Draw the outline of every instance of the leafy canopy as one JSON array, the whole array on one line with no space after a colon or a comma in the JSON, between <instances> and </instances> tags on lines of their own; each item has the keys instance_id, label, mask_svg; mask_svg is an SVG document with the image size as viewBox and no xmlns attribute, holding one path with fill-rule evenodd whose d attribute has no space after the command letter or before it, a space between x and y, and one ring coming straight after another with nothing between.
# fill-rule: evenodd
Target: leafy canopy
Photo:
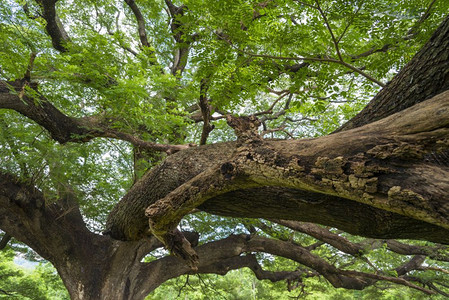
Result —
<instances>
[{"instance_id":1,"label":"leafy canopy","mask_svg":"<svg viewBox=\"0 0 449 300\"><path fill-rule=\"evenodd\" d=\"M177 6L184 7L182 14L171 14L163 1L136 1L145 22L147 44L143 43L138 31L136 17L124 1L105 0L56 1L57 12L69 38L62 43L64 51L56 51L45 29L46 21L42 16L39 1L8 0L0 2L0 79L12 81L23 78L33 56L31 79L39 83L39 90L47 100L67 115L79 118L94 117L116 130L156 143L199 143L203 124L192 116L202 95L206 94L215 128L210 134L208 142L226 141L235 138L222 117L228 113L242 115L261 113L266 137L283 138L317 136L331 132L357 113L366 103L422 46L448 11L449 1L346 0L300 1L293 0L261 1L227 0L221 1L189 0L172 2ZM127 142L110 139L97 139L85 144L58 144L39 126L25 117L9 110L0 110L0 162L3 168L24 178L30 178L51 199L56 199L66 187L74 189L80 199L84 215L92 229L100 231L111 208L142 174L162 158L156 154L142 161L133 146ZM187 218L181 225L202 232L205 240L245 231L251 226L258 226L257 221L227 219L199 214ZM387 259L383 252L373 252L373 259L391 269L402 262L398 255ZM278 227L275 234L291 236L298 242L306 244L313 243L310 237L293 233L283 227ZM321 250L323 255L340 259L341 265L350 261L330 247ZM271 261L274 267L284 261ZM264 257L267 266L271 258Z\"/></svg>"}]
</instances>

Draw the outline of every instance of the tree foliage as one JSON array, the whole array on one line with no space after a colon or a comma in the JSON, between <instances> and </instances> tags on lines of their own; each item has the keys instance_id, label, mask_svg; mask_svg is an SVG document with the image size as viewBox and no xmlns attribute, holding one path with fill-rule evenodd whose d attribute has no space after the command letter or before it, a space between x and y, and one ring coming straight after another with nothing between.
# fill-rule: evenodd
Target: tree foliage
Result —
<instances>
[{"instance_id":1,"label":"tree foliage","mask_svg":"<svg viewBox=\"0 0 449 300\"><path fill-rule=\"evenodd\" d=\"M57 274L55 269L48 263L41 263L32 270L17 266L14 262L14 258L16 254L12 249L8 249L0 252L0 276L1 280L0 289L0 299L54 299L69 299L68 294L64 287L62 282ZM23 262L25 258L21 258Z\"/></svg>"},{"instance_id":2,"label":"tree foliage","mask_svg":"<svg viewBox=\"0 0 449 300\"><path fill-rule=\"evenodd\" d=\"M103 243L108 252L121 239L136 239L144 243L143 234L133 236L130 230L119 237L110 232L111 210L120 215L122 199L129 199L150 177L155 179L139 193L144 198L146 193L164 194L165 159L175 153L187 151L185 161L217 155L197 145L218 144L234 152L234 144L219 144L242 138L230 125L234 119L257 116L260 127L256 129L261 140L291 140L317 137L332 133L352 118L383 88L387 90L390 82L428 41L446 17L449 6L447 1L334 0L216 1L193 0L175 1L102 0L98 1L9 0L0 2L0 181L0 199L7 199L17 188L43 206L56 221L66 222L63 228L78 228L76 212L79 208L86 225L96 238L84 232L80 250ZM151 294L156 299L185 294L198 299L210 297L232 299L286 299L294 294L313 299L329 293L334 300L353 297L418 298L426 294L449 295L447 280L449 255L447 246L426 241L393 240L391 236L354 236L331 226L275 218L233 218L201 212L196 207L184 215L179 227L193 245L199 244L201 250L225 241L232 247L250 249L235 256L215 257L205 250L211 261L198 272L225 275L229 270L248 267L256 277L245 270L234 271L222 278L212 275L186 275L192 270L180 268L162 281L176 277ZM11 266L12 251L1 252L0 276L8 276L0 291L43 299L60 288L53 274L46 266L40 266L29 276ZM54 263L72 297L82 293L69 283L61 260L52 260L51 247L40 252L39 242L31 242L28 235L16 236L4 204L5 212L0 210L0 228L5 231L3 242L11 234ZM156 238L148 236L147 266L171 259ZM139 244L120 244L122 249L140 255ZM446 149L431 157L446 168ZM174 172L167 177L184 182L194 177ZM162 283L152 279L154 283L142 289L148 294ZM363 292L331 290L338 285L350 289L367 289ZM272 280L274 289L265 281L257 282L255 278ZM289 291L282 290L279 281L286 281ZM53 255L71 256L71 250ZM398 211L372 205L389 213ZM111 240L98 236L101 232L111 236ZM37 280L46 280L48 290L40 284ZM231 290L230 285L242 286L241 290ZM66 211L59 215L55 213L60 206ZM143 216L145 206L135 208ZM199 237L189 237L189 232L200 233ZM447 53L438 56L447 63ZM426 230L418 239L426 239ZM438 92L449 89L446 84ZM283 190L278 195L290 193ZM438 232L433 226L429 231Z\"/></svg>"}]
</instances>

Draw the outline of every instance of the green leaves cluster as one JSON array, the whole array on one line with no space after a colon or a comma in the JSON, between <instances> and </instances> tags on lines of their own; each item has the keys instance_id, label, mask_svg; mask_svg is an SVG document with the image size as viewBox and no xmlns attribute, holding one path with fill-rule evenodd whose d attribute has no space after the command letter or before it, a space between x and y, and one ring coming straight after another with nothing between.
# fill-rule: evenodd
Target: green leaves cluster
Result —
<instances>
[{"instance_id":1,"label":"green leaves cluster","mask_svg":"<svg viewBox=\"0 0 449 300\"><path fill-rule=\"evenodd\" d=\"M49 263L39 264L33 269L28 269L17 266L14 262L15 252L9 249L7 250L0 251L0 299L36 300L65 299L70 299L67 292L54 268Z\"/></svg>"},{"instance_id":2,"label":"green leaves cluster","mask_svg":"<svg viewBox=\"0 0 449 300\"><path fill-rule=\"evenodd\" d=\"M428 18L423 18L431 2L416 0L334 0L312 1L279 0L275 1L231 0L216 1L196 0L174 1L177 6L185 5L184 15L178 15L174 20L167 14L164 0L136 2L143 15L150 47L143 47L139 38L136 19L124 1L114 0L57 1L57 13L70 38L63 54L54 50L45 29L45 21L39 14L41 9L33 0L0 1L0 80L22 79L29 64L31 52L37 54L30 77L39 84L39 92L66 115L79 118L90 116L98 117L111 128L156 143L198 143L203 124L195 124L189 117L199 100L201 80L207 80L207 95L214 112L247 115L273 108L273 113L282 112L277 118L264 121L268 130L282 127L296 138L327 134L355 115L381 87L357 72L331 60L340 60L329 26L332 30L342 58L345 62L384 83L388 82L411 58L429 37L449 9L449 1L435 1ZM137 150L125 142L100 139L81 145L75 144L60 145L54 142L46 131L17 113L0 109L0 167L33 182L50 199L58 199L68 186L79 201L84 215L93 230L100 231L109 211L139 177L162 157L148 155L146 160L135 156ZM213 276L191 277L204 290L192 289L187 284L180 295L192 298L261 299L286 299L300 292L281 292L282 284L269 285L265 282L256 282L247 271L236 271L219 280ZM47 291L40 281L53 282L56 275L41 265L30 275L12 267L12 252L0 252L0 279L0 288L32 299L65 298L55 294L59 286ZM196 214L183 219L182 227L202 232L202 242L247 231L252 221ZM402 289L386 290L371 288L364 292L334 291L319 278L305 279L309 299L350 299L354 298L419 299L420 295ZM404 261L398 255L387 256L385 249L378 249L367 256L380 267L392 269ZM289 235L298 243L308 245L314 242L310 237L293 233L275 224L270 224L276 234L265 231L260 234L282 239ZM186 278L172 280L152 295L156 299L176 298ZM213 121L215 128L208 142L224 141L236 138L224 120ZM190 50L184 73L171 74L175 53L184 47ZM316 253L342 265L351 260L331 247L321 247ZM275 270L289 266L290 262L266 256L261 258L265 267ZM175 33L182 33L183 43L176 43L170 26L175 22L183 25ZM267 136L274 138L291 137L280 131ZM361 259L353 265L359 269L367 266ZM281 92L289 94L272 107Z\"/></svg>"}]
</instances>

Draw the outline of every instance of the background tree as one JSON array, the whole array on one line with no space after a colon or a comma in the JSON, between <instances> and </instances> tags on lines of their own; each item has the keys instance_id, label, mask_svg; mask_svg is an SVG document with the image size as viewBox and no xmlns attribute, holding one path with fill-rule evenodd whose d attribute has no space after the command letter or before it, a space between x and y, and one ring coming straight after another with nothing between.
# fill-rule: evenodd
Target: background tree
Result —
<instances>
[{"instance_id":1,"label":"background tree","mask_svg":"<svg viewBox=\"0 0 449 300\"><path fill-rule=\"evenodd\" d=\"M448 295L447 275L449 214L448 123L449 25L447 1L262 1L151 1L5 1L0 4L0 108L1 120L0 224L3 246L13 237L29 246L55 266L72 299L142 299L167 280L184 275L211 273L222 275L233 269L249 268L258 280L287 281L287 288L297 294L320 290L317 278L327 280L333 287L360 290L373 286L381 290L395 283L428 294Z\"/></svg>"}]
</instances>

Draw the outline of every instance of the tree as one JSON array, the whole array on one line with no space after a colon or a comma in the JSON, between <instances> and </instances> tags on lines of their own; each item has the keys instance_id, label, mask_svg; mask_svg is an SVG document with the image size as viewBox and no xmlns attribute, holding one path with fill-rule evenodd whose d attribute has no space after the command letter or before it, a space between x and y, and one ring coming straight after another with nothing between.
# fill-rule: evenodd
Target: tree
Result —
<instances>
[{"instance_id":1,"label":"tree","mask_svg":"<svg viewBox=\"0 0 449 300\"><path fill-rule=\"evenodd\" d=\"M0 253L1 262L0 263L0 277L2 281L0 288L0 299L46 299L50 298L57 299L68 299L68 294L65 290L60 279L57 275L53 268L50 267L49 264L40 264L37 268L32 271L24 270L14 265L13 260L15 254L13 250L9 249Z\"/></svg>"},{"instance_id":2,"label":"tree","mask_svg":"<svg viewBox=\"0 0 449 300\"><path fill-rule=\"evenodd\" d=\"M320 275L335 287L360 290L382 282L399 284L430 294L448 296L447 275L449 219L448 119L449 21L446 1L433 1L423 8L421 1L264 1L184 1L87 1L69 2L42 0L1 3L1 118L0 228L4 231L2 245L13 237L29 246L56 267L72 299L142 299L166 280L186 274L225 274L230 270L248 267L259 280L287 281L290 289ZM295 267L270 271L267 254L295 261ZM381 266L371 263L378 248L403 256ZM174 254L145 260L146 255L164 247ZM359 114L352 118L374 92L375 96ZM400 242L394 239L422 240L426 242ZM244 219L221 219L217 215Z\"/></svg>"}]
</instances>

